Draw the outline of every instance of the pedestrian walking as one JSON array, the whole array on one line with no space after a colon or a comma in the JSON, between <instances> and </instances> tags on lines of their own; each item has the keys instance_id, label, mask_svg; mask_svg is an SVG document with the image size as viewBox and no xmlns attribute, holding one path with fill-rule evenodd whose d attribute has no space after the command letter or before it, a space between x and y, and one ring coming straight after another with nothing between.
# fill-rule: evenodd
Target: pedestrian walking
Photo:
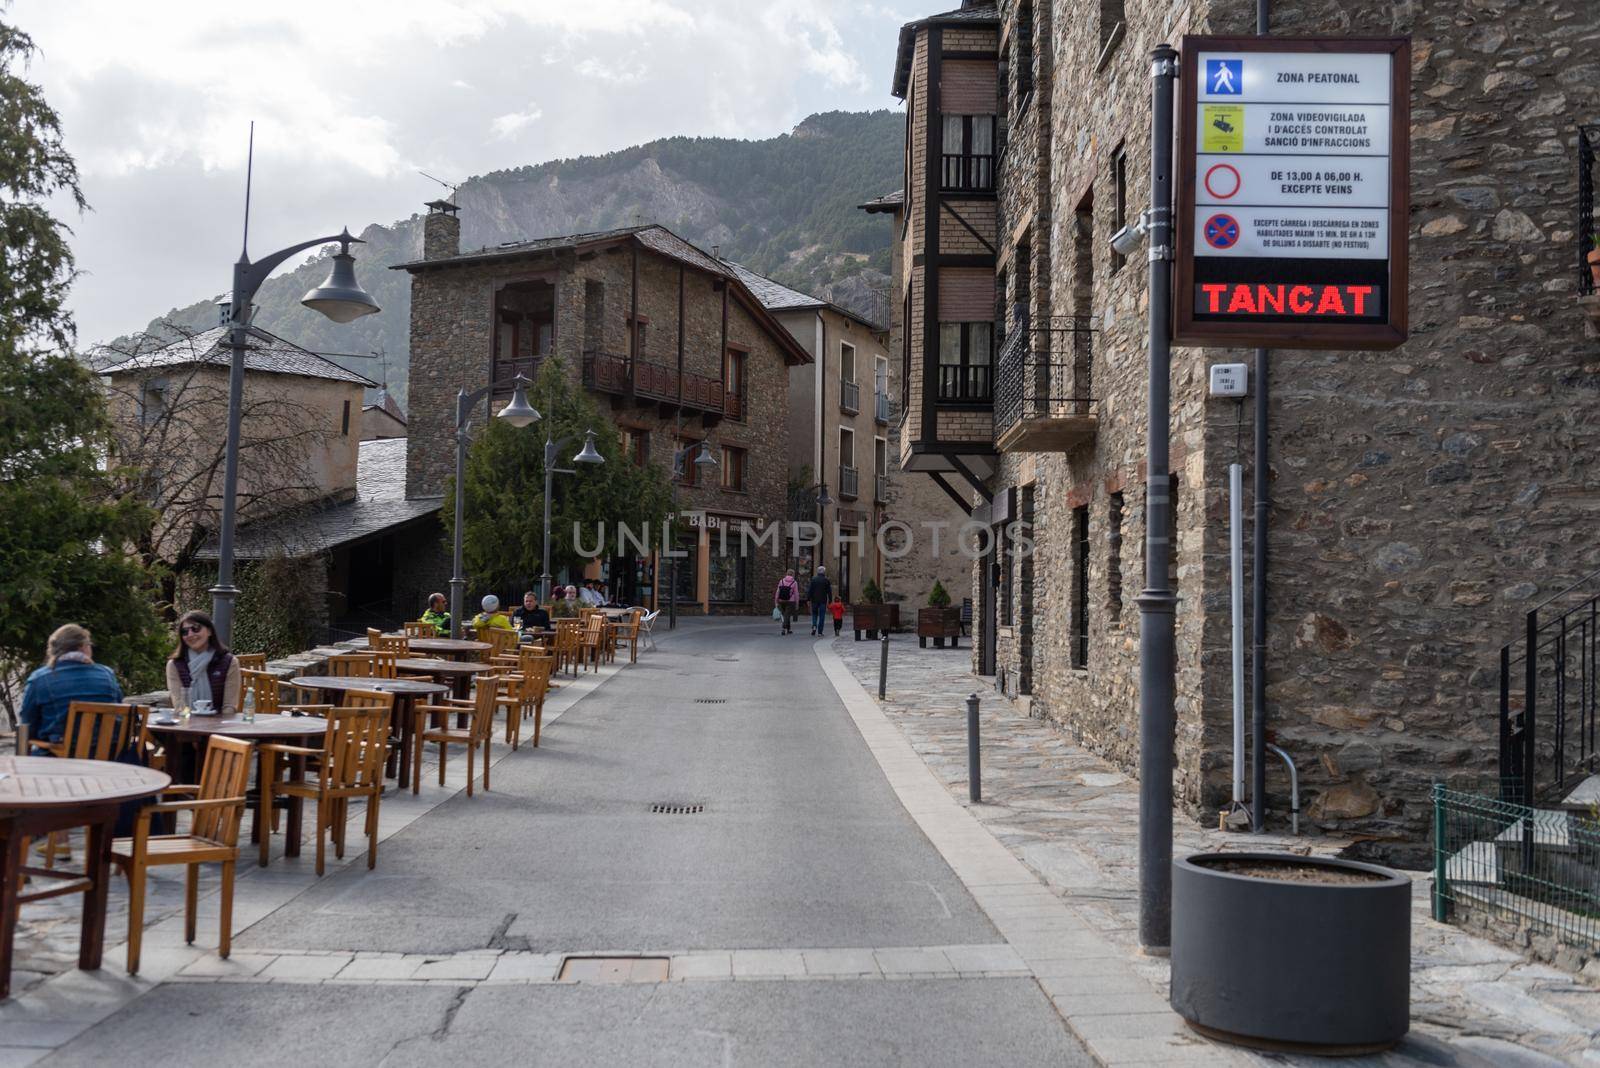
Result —
<instances>
[{"instance_id":1,"label":"pedestrian walking","mask_svg":"<svg viewBox=\"0 0 1600 1068\"><path fill-rule=\"evenodd\" d=\"M840 635L845 606L841 598L835 595L829 606L829 613L833 621L833 632L836 637Z\"/></svg>"},{"instance_id":2,"label":"pedestrian walking","mask_svg":"<svg viewBox=\"0 0 1600 1068\"><path fill-rule=\"evenodd\" d=\"M793 569L789 569L777 585L774 596L774 605L779 610L782 623L780 634L784 635L792 633L792 625L798 606L800 591Z\"/></svg>"},{"instance_id":3,"label":"pedestrian walking","mask_svg":"<svg viewBox=\"0 0 1600 1068\"><path fill-rule=\"evenodd\" d=\"M808 584L806 595L811 611L811 635L822 636L824 632L824 621L828 605L832 598L832 585L826 574L825 567L819 566Z\"/></svg>"}]
</instances>

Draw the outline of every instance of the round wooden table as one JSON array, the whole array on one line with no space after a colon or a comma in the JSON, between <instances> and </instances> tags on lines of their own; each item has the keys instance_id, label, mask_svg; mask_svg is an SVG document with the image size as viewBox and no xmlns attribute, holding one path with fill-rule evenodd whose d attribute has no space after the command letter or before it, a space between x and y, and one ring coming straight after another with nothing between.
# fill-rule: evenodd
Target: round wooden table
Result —
<instances>
[{"instance_id":1,"label":"round wooden table","mask_svg":"<svg viewBox=\"0 0 1600 1068\"><path fill-rule=\"evenodd\" d=\"M455 697L467 697L471 679L477 674L493 670L493 665L480 662L425 658L404 658L396 661L396 669L402 672L431 675L436 682L450 686Z\"/></svg>"},{"instance_id":2,"label":"round wooden table","mask_svg":"<svg viewBox=\"0 0 1600 1068\"><path fill-rule=\"evenodd\" d=\"M410 781L412 750L411 742L414 730L415 708L419 698L436 698L450 693L450 687L443 684L396 679L336 676L298 676L288 680L288 685L334 695L353 690L364 690L391 693L395 696L393 721L399 725L401 745L397 767L397 782L400 787L408 786ZM446 639L418 639L414 641L450 641Z\"/></svg>"},{"instance_id":3,"label":"round wooden table","mask_svg":"<svg viewBox=\"0 0 1600 1068\"><path fill-rule=\"evenodd\" d=\"M172 724L164 721L171 714L169 710L147 720L148 731L164 739L169 768L181 783L198 783L202 756L211 736L220 735L254 742L265 741L301 744L325 737L327 721L321 717L261 712L253 722L245 722L240 715L216 716L191 716L187 724L174 716ZM258 788L252 815L251 841L258 841L269 814L264 811L258 773ZM287 842L288 856L298 855L299 833L299 811L291 807Z\"/></svg>"},{"instance_id":4,"label":"round wooden table","mask_svg":"<svg viewBox=\"0 0 1600 1068\"><path fill-rule=\"evenodd\" d=\"M79 968L87 970L99 969L102 959L113 834L121 803L157 795L172 782L167 774L136 765L102 761L32 757L0 756L0 999L8 997L16 920L20 903L72 892L85 893L81 926ZM85 825L88 829L84 874L24 866L22 839ZM23 893L20 876L25 873L34 878L64 880L66 885Z\"/></svg>"},{"instance_id":5,"label":"round wooden table","mask_svg":"<svg viewBox=\"0 0 1600 1068\"><path fill-rule=\"evenodd\" d=\"M436 638L410 638L407 649L413 653L435 654L450 659L475 659L485 652L492 648L490 643L464 639Z\"/></svg>"}]
</instances>

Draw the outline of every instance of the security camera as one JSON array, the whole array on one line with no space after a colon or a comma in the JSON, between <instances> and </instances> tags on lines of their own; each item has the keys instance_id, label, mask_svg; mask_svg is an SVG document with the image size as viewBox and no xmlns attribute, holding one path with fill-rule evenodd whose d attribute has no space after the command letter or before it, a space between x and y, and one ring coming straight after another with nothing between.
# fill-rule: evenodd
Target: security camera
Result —
<instances>
[{"instance_id":1,"label":"security camera","mask_svg":"<svg viewBox=\"0 0 1600 1068\"><path fill-rule=\"evenodd\" d=\"M1135 221L1124 226L1113 234L1110 240L1111 247L1116 254L1125 257L1132 256L1140 247L1146 236L1148 227L1146 218L1141 214Z\"/></svg>"}]
</instances>

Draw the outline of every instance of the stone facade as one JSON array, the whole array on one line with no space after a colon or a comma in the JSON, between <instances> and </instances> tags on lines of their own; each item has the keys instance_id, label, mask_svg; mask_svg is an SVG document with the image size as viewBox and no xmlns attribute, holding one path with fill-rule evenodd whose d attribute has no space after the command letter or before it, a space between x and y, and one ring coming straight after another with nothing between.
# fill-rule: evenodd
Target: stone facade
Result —
<instances>
[{"instance_id":1,"label":"stone facade","mask_svg":"<svg viewBox=\"0 0 1600 1068\"><path fill-rule=\"evenodd\" d=\"M722 551L718 531L731 527L730 552L736 552L738 521L761 527L786 515L788 462L785 438L789 368L810 358L718 262L659 226L646 226L598 235L536 241L514 249L431 259L405 266L413 275L407 496L440 495L453 471L453 429L456 392L484 388L498 368L501 379L551 356L559 358L577 386L584 387L586 361L611 360L624 379L588 387L619 428L643 440L641 459L671 470L675 452L694 442L706 442L722 462L725 448L744 451L743 485L727 488L704 476L679 488L680 536L689 538L694 588L680 597L679 610L738 611L762 610L782 570L766 548L751 551L737 598L728 593L732 578L711 560ZM682 381L714 387L714 398L671 402L626 385L627 367L678 378L681 357ZM725 352L742 353L746 378L738 410L724 418ZM526 331L513 343L501 325L510 313L536 305L547 318L540 329ZM665 565L655 591L665 604ZM515 343L517 352L496 354Z\"/></svg>"},{"instance_id":2,"label":"stone facade","mask_svg":"<svg viewBox=\"0 0 1600 1068\"><path fill-rule=\"evenodd\" d=\"M1411 340L1396 352L1274 352L1271 364L1267 697L1270 739L1294 754L1311 825L1365 836L1400 853L1426 836L1432 781L1468 789L1491 781L1496 769L1496 656L1533 602L1600 564L1600 547L1586 518L1600 502L1590 458L1600 443L1596 352L1577 305L1575 122L1592 118L1600 104L1593 54L1600 9L1576 2L1283 0L1274 5L1274 32L1413 36ZM1086 745L1131 769L1137 762L1137 592L1142 584L1147 287L1142 253L1122 263L1110 250L1120 172L1129 217L1149 201L1150 49L1188 33L1243 33L1253 29L1254 4L1241 0L1129 3L1119 44L1095 16L1062 2L1033 4L1032 97L1019 92L1018 2L999 4L1007 146L999 171L997 277L1010 315L1022 304L1035 324L1087 315L1097 427L1091 442L1066 453L1004 454L991 489L1015 492L1033 511L1035 556L1008 561L992 591L978 580L975 596L1011 601L1013 625L996 631L996 681L1015 693L1025 678L1034 710L1055 718ZM1226 468L1237 461L1251 485L1251 408L1206 397L1207 365L1250 358L1237 350L1174 350L1172 464L1177 494L1173 579L1178 594L1177 791L1201 821L1228 798L1231 715ZM1268 770L1270 808L1287 814L1287 782L1278 765ZM909 172L906 218L917 211ZM1087 586L1077 563L1087 548Z\"/></svg>"}]
</instances>

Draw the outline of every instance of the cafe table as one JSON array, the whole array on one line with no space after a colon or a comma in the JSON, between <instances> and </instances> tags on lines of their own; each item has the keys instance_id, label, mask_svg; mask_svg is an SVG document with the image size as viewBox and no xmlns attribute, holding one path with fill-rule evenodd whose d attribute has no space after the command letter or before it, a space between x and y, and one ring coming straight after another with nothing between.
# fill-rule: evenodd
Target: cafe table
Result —
<instances>
[{"instance_id":1,"label":"cafe table","mask_svg":"<svg viewBox=\"0 0 1600 1068\"><path fill-rule=\"evenodd\" d=\"M432 676L435 682L450 686L454 697L463 698L468 696L471 680L477 674L494 670L494 665L472 661L462 661L432 658L407 658L396 660L396 670L411 674L426 674Z\"/></svg>"},{"instance_id":2,"label":"cafe table","mask_svg":"<svg viewBox=\"0 0 1600 1068\"><path fill-rule=\"evenodd\" d=\"M259 713L254 720L247 722L239 715L217 716L191 716L186 722L166 709L147 720L147 730L162 739L167 755L167 766L183 783L198 783L202 754L211 737L218 735L254 742L271 742L302 745L325 737L327 720L317 716L270 713ZM264 756L258 753L257 793L252 820L252 842L271 827L265 791L260 789L266 764ZM297 801L289 806L286 833L286 856L297 856L299 852L301 815Z\"/></svg>"},{"instance_id":3,"label":"cafe table","mask_svg":"<svg viewBox=\"0 0 1600 1068\"><path fill-rule=\"evenodd\" d=\"M483 653L492 648L490 643L464 639L436 638L411 638L408 643L408 652L435 655L448 659L463 660L479 659Z\"/></svg>"},{"instance_id":4,"label":"cafe table","mask_svg":"<svg viewBox=\"0 0 1600 1068\"><path fill-rule=\"evenodd\" d=\"M101 966L105 935L107 895L111 871L111 846L120 806L126 802L157 795L172 782L167 774L136 765L104 761L0 755L0 999L8 997L16 923L21 903L77 892L85 893L81 924L79 968L93 971ZM88 827L84 873L25 866L22 840L80 826ZM23 892L21 875L38 880L58 880L60 885Z\"/></svg>"},{"instance_id":5,"label":"cafe table","mask_svg":"<svg viewBox=\"0 0 1600 1068\"><path fill-rule=\"evenodd\" d=\"M419 698L437 698L450 693L450 687L439 683L367 677L331 676L297 676L287 681L289 685L318 692L333 698L324 703L339 704L338 695L353 690L377 691L394 694L394 721L400 728L400 750L397 763L397 783L402 788L410 784L410 774L420 770L410 767L413 755L411 742L415 726L415 707ZM428 641L445 639L421 639Z\"/></svg>"}]
</instances>

